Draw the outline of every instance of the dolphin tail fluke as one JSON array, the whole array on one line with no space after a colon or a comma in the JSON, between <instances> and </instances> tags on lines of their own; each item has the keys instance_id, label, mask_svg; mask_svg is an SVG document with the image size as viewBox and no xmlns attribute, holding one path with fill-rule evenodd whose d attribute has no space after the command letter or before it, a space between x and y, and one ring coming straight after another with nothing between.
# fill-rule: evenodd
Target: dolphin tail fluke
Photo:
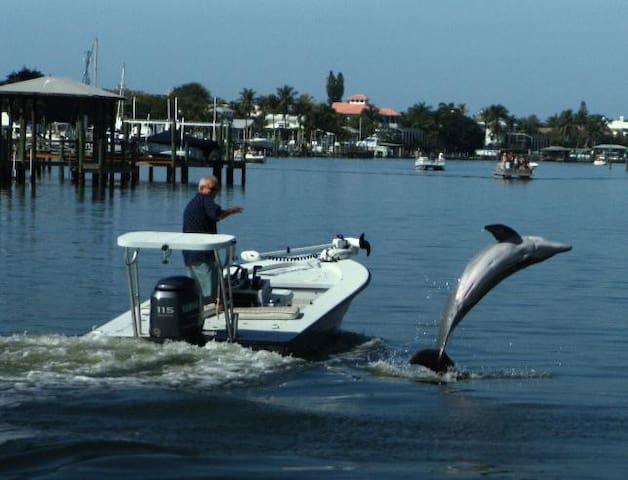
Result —
<instances>
[{"instance_id":1,"label":"dolphin tail fluke","mask_svg":"<svg viewBox=\"0 0 628 480\"><path fill-rule=\"evenodd\" d=\"M424 349L414 353L408 362L411 364L419 364L437 373L442 373L446 372L455 366L453 361L444 350L434 349Z\"/></svg>"}]
</instances>

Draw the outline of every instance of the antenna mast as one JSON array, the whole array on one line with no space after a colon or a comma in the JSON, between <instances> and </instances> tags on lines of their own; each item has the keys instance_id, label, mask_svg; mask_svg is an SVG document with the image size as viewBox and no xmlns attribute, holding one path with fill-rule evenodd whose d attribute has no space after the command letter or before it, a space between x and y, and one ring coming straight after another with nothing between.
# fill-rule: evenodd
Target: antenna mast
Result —
<instances>
[{"instance_id":1,"label":"antenna mast","mask_svg":"<svg viewBox=\"0 0 628 480\"><path fill-rule=\"evenodd\" d=\"M94 85L98 87L98 40L99 39L95 38L93 44L89 50L85 51L84 64L84 70L82 78L82 82L88 85L91 85L92 75L93 74L94 81Z\"/></svg>"}]
</instances>

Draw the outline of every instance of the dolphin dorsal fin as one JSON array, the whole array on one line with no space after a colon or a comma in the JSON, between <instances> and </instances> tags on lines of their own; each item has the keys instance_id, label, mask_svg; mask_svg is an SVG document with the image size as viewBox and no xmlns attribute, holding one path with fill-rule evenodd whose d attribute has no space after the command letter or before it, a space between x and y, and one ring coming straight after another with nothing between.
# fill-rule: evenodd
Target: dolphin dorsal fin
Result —
<instances>
[{"instance_id":1,"label":"dolphin dorsal fin","mask_svg":"<svg viewBox=\"0 0 628 480\"><path fill-rule=\"evenodd\" d=\"M501 224L490 224L492 225L487 225L483 228L490 232L495 238L499 242L508 242L517 244L523 241L520 235L513 229L505 225Z\"/></svg>"}]
</instances>

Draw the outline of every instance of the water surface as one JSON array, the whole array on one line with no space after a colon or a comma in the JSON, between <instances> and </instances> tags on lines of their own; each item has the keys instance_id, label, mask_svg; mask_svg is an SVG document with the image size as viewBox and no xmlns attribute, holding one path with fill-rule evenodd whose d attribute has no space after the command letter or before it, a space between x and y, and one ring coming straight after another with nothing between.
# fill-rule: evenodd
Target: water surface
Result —
<instances>
[{"instance_id":1,"label":"water surface","mask_svg":"<svg viewBox=\"0 0 628 480\"><path fill-rule=\"evenodd\" d=\"M148 184L145 177L136 189L107 191L103 198L60 182L55 171L39 179L36 189L15 186L0 192L0 440L0 468L3 478L109 478L113 477L172 478L623 478L628 464L628 388L623 375L628 359L626 320L628 277L623 252L627 237L628 175L623 166L542 163L531 182L492 179L490 162L448 161L445 172L415 172L411 160L273 159L247 169L247 187L222 188L218 202L244 206L244 214L225 219L219 230L237 236L239 249L265 250L326 242L338 233L354 237L364 232L374 248L370 257L359 256L372 273L371 285L353 302L342 329L366 338L356 349L317 363L221 344L199 348L177 343L161 346L129 339L87 339L80 336L128 307L122 252L115 246L117 235L132 229L179 229L183 207L195 191L195 185ZM451 286L470 258L494 240L482 227L499 221L525 233L573 244L573 251L527 269L502 282L469 313L450 338L447 350L461 371L441 378L405 362L413 351L434 344L439 318ZM182 260L173 257L166 267L146 253L143 290L147 296L158 278L182 270ZM206 171L196 168L189 177L195 181Z\"/></svg>"}]
</instances>

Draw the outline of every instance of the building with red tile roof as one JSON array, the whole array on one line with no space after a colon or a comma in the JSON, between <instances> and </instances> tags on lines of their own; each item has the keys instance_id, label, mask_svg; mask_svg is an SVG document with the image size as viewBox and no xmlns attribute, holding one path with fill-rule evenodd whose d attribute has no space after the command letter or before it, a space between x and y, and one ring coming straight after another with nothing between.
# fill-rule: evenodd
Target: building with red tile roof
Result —
<instances>
[{"instance_id":1,"label":"building with red tile roof","mask_svg":"<svg viewBox=\"0 0 628 480\"><path fill-rule=\"evenodd\" d=\"M375 108L381 116L386 118L387 123L396 123L396 121L401 115L400 113L391 108L383 107L377 107L369 103L370 98L366 95L362 94L355 94L350 96L349 96L347 102L333 102L331 106L336 113L349 116L360 115L366 108Z\"/></svg>"}]
</instances>

